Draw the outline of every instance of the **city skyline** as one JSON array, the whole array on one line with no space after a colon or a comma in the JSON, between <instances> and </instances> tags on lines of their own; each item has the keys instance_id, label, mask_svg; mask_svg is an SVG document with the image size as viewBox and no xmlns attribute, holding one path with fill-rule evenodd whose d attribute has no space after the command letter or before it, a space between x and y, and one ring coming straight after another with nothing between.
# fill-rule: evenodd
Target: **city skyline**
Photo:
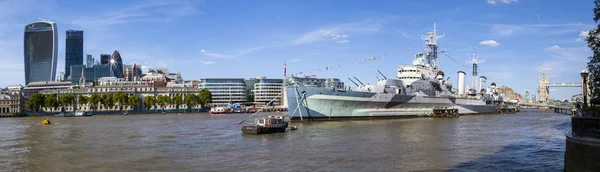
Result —
<instances>
[{"instance_id":1,"label":"city skyline","mask_svg":"<svg viewBox=\"0 0 600 172\"><path fill-rule=\"evenodd\" d=\"M421 36L433 29L433 23L437 23L438 31L447 35L439 41L440 48L447 52L440 55L440 66L451 78L456 87L456 71L470 71L466 62L470 57L473 49L486 61L478 66L488 78L488 85L492 82L510 87L522 94L526 91L534 92L542 73L547 73L551 82L579 82L578 72L585 68L586 57L592 54L582 40L586 30L593 28L591 2L573 3L558 1L495 1L491 0L463 1L430 3L425 2L393 1L383 2L377 5L360 1L349 3L345 1L310 2L294 1L259 4L241 1L131 1L127 2L107 1L75 5L64 1L57 2L33 1L14 1L3 6L8 13L0 17L8 26L0 28L3 48L0 59L18 64L19 44L14 42L19 39L8 34L39 17L50 18L61 26L59 30L59 47L64 46L64 31L70 29L83 30L86 34L84 54L106 54L118 49L125 56L124 64L138 63L145 67L166 67L181 73L186 80L211 77L252 78L258 76L273 78L283 78L283 62L287 60L288 76L296 73L385 54L392 51L397 54L373 62L312 73L325 79L330 77L343 78L355 76L368 83L377 81L371 73L380 69L387 77L395 77L398 65L409 64L416 53L423 52ZM17 67L5 67L1 86L25 82L9 77L24 75ZM557 92L550 92L552 98L568 98L581 91L573 88L559 88ZM59 71L64 68L64 49L59 48ZM18 6L31 6L31 9L16 11ZM471 73L467 73L466 86L470 85Z\"/></svg>"}]
</instances>

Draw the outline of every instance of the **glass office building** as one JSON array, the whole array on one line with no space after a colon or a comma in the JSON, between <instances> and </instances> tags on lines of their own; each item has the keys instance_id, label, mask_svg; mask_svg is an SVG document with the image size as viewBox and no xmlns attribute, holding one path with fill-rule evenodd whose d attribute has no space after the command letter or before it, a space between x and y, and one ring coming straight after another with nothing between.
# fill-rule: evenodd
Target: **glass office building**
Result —
<instances>
[{"instance_id":1,"label":"glass office building","mask_svg":"<svg viewBox=\"0 0 600 172\"><path fill-rule=\"evenodd\" d=\"M41 81L52 81L55 79L56 73L58 53L58 37L56 24L54 22L46 21L40 21L38 22L34 22L26 25L24 31L24 59L25 81L26 86L29 82Z\"/></svg>"},{"instance_id":2,"label":"glass office building","mask_svg":"<svg viewBox=\"0 0 600 172\"><path fill-rule=\"evenodd\" d=\"M254 90L253 88L254 98L254 103L259 104L266 105L270 105L277 106L281 105L281 100L276 100L281 97L281 93L283 90L283 79L275 79L259 78L257 83L254 84ZM271 105L268 103L272 101Z\"/></svg>"},{"instance_id":3,"label":"glass office building","mask_svg":"<svg viewBox=\"0 0 600 172\"><path fill-rule=\"evenodd\" d=\"M79 30L67 30L66 32L65 53L65 76L69 77L71 73L70 70L71 65L83 65L83 31Z\"/></svg>"},{"instance_id":4,"label":"glass office building","mask_svg":"<svg viewBox=\"0 0 600 172\"><path fill-rule=\"evenodd\" d=\"M218 105L216 106L226 105L232 103L246 103L247 99L246 83L245 83L243 78L207 78L203 79L200 79L200 83L199 88L202 89L206 89L210 91L212 95L212 105Z\"/></svg>"},{"instance_id":5,"label":"glass office building","mask_svg":"<svg viewBox=\"0 0 600 172\"><path fill-rule=\"evenodd\" d=\"M109 64L111 57L111 55L109 54L100 54L100 64Z\"/></svg>"},{"instance_id":6,"label":"glass office building","mask_svg":"<svg viewBox=\"0 0 600 172\"><path fill-rule=\"evenodd\" d=\"M110 65L106 64L102 65L95 65L91 67L86 67L86 65L72 65L71 68L72 73L71 76L71 80L72 84L78 84L82 74L82 72L85 77L85 81L89 83L90 82L94 82L103 77L110 77Z\"/></svg>"},{"instance_id":7,"label":"glass office building","mask_svg":"<svg viewBox=\"0 0 600 172\"><path fill-rule=\"evenodd\" d=\"M111 59L109 63L110 65L110 73L112 77L121 78L123 78L123 64L120 53L116 50L115 50L111 57Z\"/></svg>"}]
</instances>

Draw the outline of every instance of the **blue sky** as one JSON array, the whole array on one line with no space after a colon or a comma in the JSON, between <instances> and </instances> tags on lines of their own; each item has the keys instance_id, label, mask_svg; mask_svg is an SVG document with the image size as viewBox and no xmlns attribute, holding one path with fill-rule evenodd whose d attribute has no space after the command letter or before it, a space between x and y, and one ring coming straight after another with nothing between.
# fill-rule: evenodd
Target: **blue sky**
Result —
<instances>
[{"instance_id":1,"label":"blue sky","mask_svg":"<svg viewBox=\"0 0 600 172\"><path fill-rule=\"evenodd\" d=\"M482 73L499 85L506 85L518 92L535 91L542 72L546 73L552 82L579 82L579 71L585 68L587 57L592 54L582 39L582 32L594 28L593 15L593 1L525 0L488 0L414 1L403 0L385 1L342 0L336 1L285 1L267 0L263 1L179 0L160 1L144 0L137 1L39 0L0 1L0 56L0 85L23 83L23 29L26 24L43 18L56 22L59 30L59 51L58 72L64 71L64 45L65 31L69 29L84 30L84 52L98 58L99 54L119 50L126 64L135 63L150 67L165 67L174 72L181 72L186 81L206 77L242 77L247 78L260 76L283 78L283 61L287 59L288 74L322 68L321 72L312 72L319 77L336 77L348 82L345 78L355 76L364 82L375 83L374 71L379 70L389 77L395 77L398 65L411 63L415 53L423 52L421 36L433 29L433 23L437 23L438 31L446 35L438 41L440 48L447 50L446 55L440 55L440 65L456 86L456 71L471 71L465 66L473 48L484 61L480 66ZM551 98L568 98L581 91L576 88L557 88L551 90ZM365 64L343 65L349 62L390 53L394 54ZM323 71L325 67L339 64L343 67ZM470 76L465 85L470 85Z\"/></svg>"}]
</instances>

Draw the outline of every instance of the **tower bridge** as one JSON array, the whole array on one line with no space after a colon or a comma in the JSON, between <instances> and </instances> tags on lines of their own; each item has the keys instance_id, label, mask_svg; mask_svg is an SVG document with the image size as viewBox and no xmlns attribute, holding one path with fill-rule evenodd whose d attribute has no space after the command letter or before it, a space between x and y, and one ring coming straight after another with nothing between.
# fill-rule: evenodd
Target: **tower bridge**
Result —
<instances>
[{"instance_id":1,"label":"tower bridge","mask_svg":"<svg viewBox=\"0 0 600 172\"><path fill-rule=\"evenodd\" d=\"M579 83L550 83L548 78L546 77L545 72L539 80L539 86L537 90L537 94L539 97L538 101L545 102L551 101L552 100L548 100L549 96L549 88L552 87L575 87L582 88L583 80ZM588 83L586 84L589 90L589 80L588 78ZM591 96L590 92L589 91L587 96L587 97ZM532 96L535 96L535 91Z\"/></svg>"}]
</instances>

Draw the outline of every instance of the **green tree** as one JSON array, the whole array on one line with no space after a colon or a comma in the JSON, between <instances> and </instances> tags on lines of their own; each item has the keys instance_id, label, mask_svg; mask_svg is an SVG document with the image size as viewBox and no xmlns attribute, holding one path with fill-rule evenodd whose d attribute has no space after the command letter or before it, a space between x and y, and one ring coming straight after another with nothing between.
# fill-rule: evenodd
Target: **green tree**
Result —
<instances>
[{"instance_id":1,"label":"green tree","mask_svg":"<svg viewBox=\"0 0 600 172\"><path fill-rule=\"evenodd\" d=\"M123 106L125 106L129 105L129 100L128 96L121 91L119 91L113 95L113 102L115 102L119 104L119 110L123 110Z\"/></svg>"},{"instance_id":2,"label":"green tree","mask_svg":"<svg viewBox=\"0 0 600 172\"><path fill-rule=\"evenodd\" d=\"M170 104L170 100L171 101L169 97L164 95L159 95L157 98L157 103L161 108L164 112L164 108L166 107L166 105Z\"/></svg>"},{"instance_id":3,"label":"green tree","mask_svg":"<svg viewBox=\"0 0 600 172\"><path fill-rule=\"evenodd\" d=\"M177 94L178 95L173 96L171 102L173 104L174 104L176 109L179 109L180 105L183 104L183 97L181 95Z\"/></svg>"},{"instance_id":4,"label":"green tree","mask_svg":"<svg viewBox=\"0 0 600 172\"><path fill-rule=\"evenodd\" d=\"M210 91L206 89L201 89L198 95L198 99L199 101L198 103L203 107L208 104L212 103L212 95Z\"/></svg>"},{"instance_id":5,"label":"green tree","mask_svg":"<svg viewBox=\"0 0 600 172\"><path fill-rule=\"evenodd\" d=\"M586 40L588 44L588 47L592 50L593 54L592 56L588 57L589 61L587 65L589 71L590 83L590 90L592 94L592 97L596 97L600 96L600 38L600 25L596 25L598 26L594 29L590 30L588 34L589 35ZM600 1L596 0L595 3L595 8L593 9L594 13L594 17L593 19L597 24L600 19Z\"/></svg>"},{"instance_id":6,"label":"green tree","mask_svg":"<svg viewBox=\"0 0 600 172\"><path fill-rule=\"evenodd\" d=\"M45 96L42 94L37 93L30 96L28 102L28 109L35 112L39 112L39 111L41 107L44 107L45 101Z\"/></svg>"},{"instance_id":7,"label":"green tree","mask_svg":"<svg viewBox=\"0 0 600 172\"><path fill-rule=\"evenodd\" d=\"M199 100L197 95L195 94L188 94L184 97L184 101L186 105L188 110L192 109L195 106L199 103Z\"/></svg>"},{"instance_id":8,"label":"green tree","mask_svg":"<svg viewBox=\"0 0 600 172\"><path fill-rule=\"evenodd\" d=\"M139 105L142 101L142 100L139 95L135 94L135 95L129 97L128 102L128 103L134 110L138 109Z\"/></svg>"},{"instance_id":9,"label":"green tree","mask_svg":"<svg viewBox=\"0 0 600 172\"><path fill-rule=\"evenodd\" d=\"M87 105L89 102L89 97L84 95L79 95L78 98L78 104L84 107L87 107Z\"/></svg>"},{"instance_id":10,"label":"green tree","mask_svg":"<svg viewBox=\"0 0 600 172\"><path fill-rule=\"evenodd\" d=\"M96 93L92 93L91 97L89 98L89 102L91 105L93 110L96 111L98 107L98 104L102 102L102 100L101 96Z\"/></svg>"},{"instance_id":11,"label":"green tree","mask_svg":"<svg viewBox=\"0 0 600 172\"><path fill-rule=\"evenodd\" d=\"M144 99L144 104L147 110L150 110L152 107L156 105L157 100L155 96L146 96ZM155 108L156 110L156 107Z\"/></svg>"},{"instance_id":12,"label":"green tree","mask_svg":"<svg viewBox=\"0 0 600 172\"><path fill-rule=\"evenodd\" d=\"M51 94L47 96L46 96L45 100L44 107L49 108L50 108L51 112L59 106L57 98L57 94L53 93L55 94Z\"/></svg>"},{"instance_id":13,"label":"green tree","mask_svg":"<svg viewBox=\"0 0 600 172\"><path fill-rule=\"evenodd\" d=\"M67 93L69 94L63 94L59 96L58 97L59 103L61 107L64 107L74 105L75 98L73 94L71 93Z\"/></svg>"},{"instance_id":14,"label":"green tree","mask_svg":"<svg viewBox=\"0 0 600 172\"><path fill-rule=\"evenodd\" d=\"M111 109L114 105L114 100L112 95L108 93L104 93L103 95L102 93L102 100L101 104L102 104L104 108Z\"/></svg>"}]
</instances>

